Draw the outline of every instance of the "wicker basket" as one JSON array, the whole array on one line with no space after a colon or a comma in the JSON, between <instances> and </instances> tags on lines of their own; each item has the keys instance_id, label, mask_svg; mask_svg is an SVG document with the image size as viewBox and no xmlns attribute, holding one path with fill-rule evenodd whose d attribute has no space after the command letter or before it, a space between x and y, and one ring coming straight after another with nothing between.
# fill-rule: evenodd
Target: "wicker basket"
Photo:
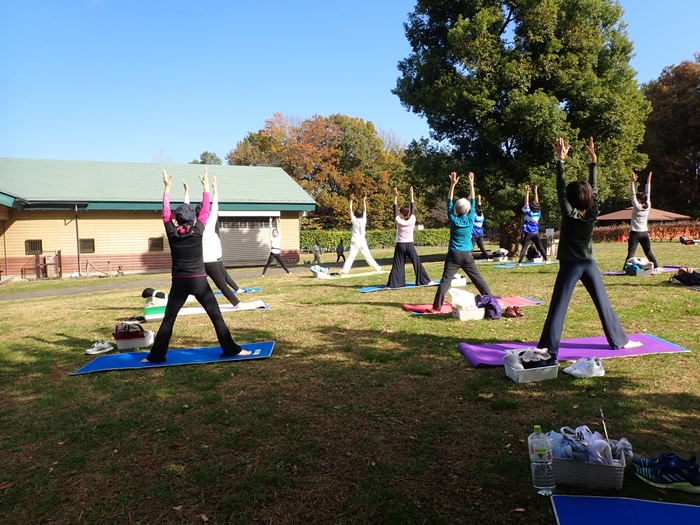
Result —
<instances>
[{"instance_id":1,"label":"wicker basket","mask_svg":"<svg viewBox=\"0 0 700 525\"><path fill-rule=\"evenodd\" d=\"M556 484L568 485L584 487L592 489L608 490L613 489L621 489L623 485L625 466L625 461L624 454L621 454L620 458L614 460L615 465L605 465L558 458L553 458L553 471Z\"/></svg>"}]
</instances>

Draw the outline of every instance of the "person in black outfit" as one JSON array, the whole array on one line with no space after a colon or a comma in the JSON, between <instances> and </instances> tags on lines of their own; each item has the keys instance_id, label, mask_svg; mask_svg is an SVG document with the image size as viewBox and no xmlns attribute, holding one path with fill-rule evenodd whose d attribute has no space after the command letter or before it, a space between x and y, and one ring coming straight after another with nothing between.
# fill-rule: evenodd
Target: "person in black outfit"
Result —
<instances>
[{"instance_id":1,"label":"person in black outfit","mask_svg":"<svg viewBox=\"0 0 700 525\"><path fill-rule=\"evenodd\" d=\"M206 311L214 326L219 343L223 352L220 357L232 357L238 355L250 355L250 351L244 350L234 341L221 313L219 305L209 285L204 267L202 247L202 237L209 214L210 199L208 173L206 168L204 176L200 177L203 187L202 207L198 217L190 204L182 204L176 209L174 219L170 207L170 189L172 178L163 171L164 190L162 216L171 252L172 268L172 282L164 317L150 352L142 362L159 363L166 361L166 355L171 337L175 320L187 297L192 294Z\"/></svg>"},{"instance_id":2,"label":"person in black outfit","mask_svg":"<svg viewBox=\"0 0 700 525\"><path fill-rule=\"evenodd\" d=\"M336 262L339 262L342 257L343 261L344 262L345 262L344 249L344 244L342 238L336 248L337 259Z\"/></svg>"}]
</instances>

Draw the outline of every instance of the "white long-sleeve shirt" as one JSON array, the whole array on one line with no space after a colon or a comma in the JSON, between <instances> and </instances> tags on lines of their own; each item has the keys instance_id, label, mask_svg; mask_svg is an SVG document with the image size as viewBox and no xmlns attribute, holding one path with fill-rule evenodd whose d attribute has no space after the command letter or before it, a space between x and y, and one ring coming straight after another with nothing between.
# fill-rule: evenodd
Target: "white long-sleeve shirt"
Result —
<instances>
[{"instance_id":1,"label":"white long-sleeve shirt","mask_svg":"<svg viewBox=\"0 0 700 525\"><path fill-rule=\"evenodd\" d=\"M630 182L630 198L632 205L632 213L630 227L630 231L640 232L644 232L648 231L647 221L651 206L650 192L651 190L651 184L647 183L645 187L645 191L647 196L647 209L643 208L641 203L637 200L634 182Z\"/></svg>"},{"instance_id":2,"label":"white long-sleeve shirt","mask_svg":"<svg viewBox=\"0 0 700 525\"><path fill-rule=\"evenodd\" d=\"M216 224L218 220L218 193L213 193L213 200L209 216L202 237L203 262L207 263L211 262L215 262L222 258L222 247L220 239L215 230ZM189 198L189 194L186 194L184 202L190 205Z\"/></svg>"},{"instance_id":3,"label":"white long-sleeve shirt","mask_svg":"<svg viewBox=\"0 0 700 525\"><path fill-rule=\"evenodd\" d=\"M279 228L277 228L278 234L276 237L272 234L275 228L271 227L269 237L270 237L271 253L276 254L281 254L281 232Z\"/></svg>"}]
</instances>

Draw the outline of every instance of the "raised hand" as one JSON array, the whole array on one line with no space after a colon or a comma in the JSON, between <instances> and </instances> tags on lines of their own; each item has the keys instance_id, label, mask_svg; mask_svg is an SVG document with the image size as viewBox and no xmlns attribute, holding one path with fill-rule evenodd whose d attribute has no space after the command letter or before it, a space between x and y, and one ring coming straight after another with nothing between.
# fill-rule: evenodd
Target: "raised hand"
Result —
<instances>
[{"instance_id":1,"label":"raised hand","mask_svg":"<svg viewBox=\"0 0 700 525\"><path fill-rule=\"evenodd\" d=\"M351 193L350 196L350 200L351 202L355 200L355 196L354 193Z\"/></svg>"},{"instance_id":2,"label":"raised hand","mask_svg":"<svg viewBox=\"0 0 700 525\"><path fill-rule=\"evenodd\" d=\"M586 150L591 158L591 162L593 163L597 163L597 155L595 151L595 149L593 137L591 137L590 136L588 145L586 145Z\"/></svg>"},{"instance_id":3,"label":"raised hand","mask_svg":"<svg viewBox=\"0 0 700 525\"><path fill-rule=\"evenodd\" d=\"M394 187L394 196L397 197L398 197L399 191L398 193L398 188L396 187Z\"/></svg>"},{"instance_id":4,"label":"raised hand","mask_svg":"<svg viewBox=\"0 0 700 525\"><path fill-rule=\"evenodd\" d=\"M189 189L189 187L186 181L183 178L183 185L185 193L188 193Z\"/></svg>"},{"instance_id":5,"label":"raised hand","mask_svg":"<svg viewBox=\"0 0 700 525\"><path fill-rule=\"evenodd\" d=\"M632 172L631 171L630 177L630 181L631 183L635 183L637 181L637 177L636 173Z\"/></svg>"},{"instance_id":6,"label":"raised hand","mask_svg":"<svg viewBox=\"0 0 700 525\"><path fill-rule=\"evenodd\" d=\"M414 193L413 186L410 186L409 191L409 193L411 201L415 200L414 199Z\"/></svg>"},{"instance_id":7,"label":"raised hand","mask_svg":"<svg viewBox=\"0 0 700 525\"><path fill-rule=\"evenodd\" d=\"M172 182L172 176L168 176L165 169L163 171L163 181L166 188L169 188Z\"/></svg>"},{"instance_id":8,"label":"raised hand","mask_svg":"<svg viewBox=\"0 0 700 525\"><path fill-rule=\"evenodd\" d=\"M473 183L474 181L474 174L473 172L469 172L468 176L470 183Z\"/></svg>"},{"instance_id":9,"label":"raised hand","mask_svg":"<svg viewBox=\"0 0 700 525\"><path fill-rule=\"evenodd\" d=\"M204 175L202 176L200 176L200 180L203 185L205 185L209 182L208 177L208 168L205 168Z\"/></svg>"},{"instance_id":10,"label":"raised hand","mask_svg":"<svg viewBox=\"0 0 700 525\"><path fill-rule=\"evenodd\" d=\"M217 186L217 180L215 176L211 182L211 185L214 190L216 190Z\"/></svg>"},{"instance_id":11,"label":"raised hand","mask_svg":"<svg viewBox=\"0 0 700 525\"><path fill-rule=\"evenodd\" d=\"M554 144L554 148L557 155L557 160L563 161L566 157L571 146L566 146L563 138L559 137ZM590 142L592 145L592 137Z\"/></svg>"},{"instance_id":12,"label":"raised hand","mask_svg":"<svg viewBox=\"0 0 700 525\"><path fill-rule=\"evenodd\" d=\"M529 184L526 184L525 187L526 192L529 193L531 190L531 188Z\"/></svg>"},{"instance_id":13,"label":"raised hand","mask_svg":"<svg viewBox=\"0 0 700 525\"><path fill-rule=\"evenodd\" d=\"M648 184L650 184L651 183L652 175L653 172L650 171L648 176L647 183Z\"/></svg>"},{"instance_id":14,"label":"raised hand","mask_svg":"<svg viewBox=\"0 0 700 525\"><path fill-rule=\"evenodd\" d=\"M456 186L459 181L459 178L456 172L451 172L449 175L450 183L452 187Z\"/></svg>"}]
</instances>

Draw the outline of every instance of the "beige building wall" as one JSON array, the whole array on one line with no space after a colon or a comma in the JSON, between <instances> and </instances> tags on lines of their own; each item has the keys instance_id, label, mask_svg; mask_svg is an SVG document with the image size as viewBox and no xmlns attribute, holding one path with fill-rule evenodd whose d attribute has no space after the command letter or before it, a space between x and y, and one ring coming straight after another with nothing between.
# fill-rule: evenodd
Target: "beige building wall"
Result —
<instances>
[{"instance_id":1,"label":"beige building wall","mask_svg":"<svg viewBox=\"0 0 700 525\"><path fill-rule=\"evenodd\" d=\"M170 268L169 248L163 227L160 211L78 211L77 222L79 239L94 239L94 253L80 253L80 273L111 269L115 272L119 265L125 271L144 271ZM6 275L35 274L35 256L25 253L25 240L41 240L43 253L41 257L50 256L61 250L64 276L78 271L78 243L76 235L76 213L72 211L34 211L18 210L1 207L7 209L7 219L1 219L4 209L0 209L0 218L3 222L0 266ZM299 262L299 230L300 224L298 212L282 212L280 220L283 234L282 247L284 259L292 263ZM149 251L150 238L162 239L163 251ZM237 262L235 258L226 262L234 267ZM240 261L249 265L251 261Z\"/></svg>"}]
</instances>

